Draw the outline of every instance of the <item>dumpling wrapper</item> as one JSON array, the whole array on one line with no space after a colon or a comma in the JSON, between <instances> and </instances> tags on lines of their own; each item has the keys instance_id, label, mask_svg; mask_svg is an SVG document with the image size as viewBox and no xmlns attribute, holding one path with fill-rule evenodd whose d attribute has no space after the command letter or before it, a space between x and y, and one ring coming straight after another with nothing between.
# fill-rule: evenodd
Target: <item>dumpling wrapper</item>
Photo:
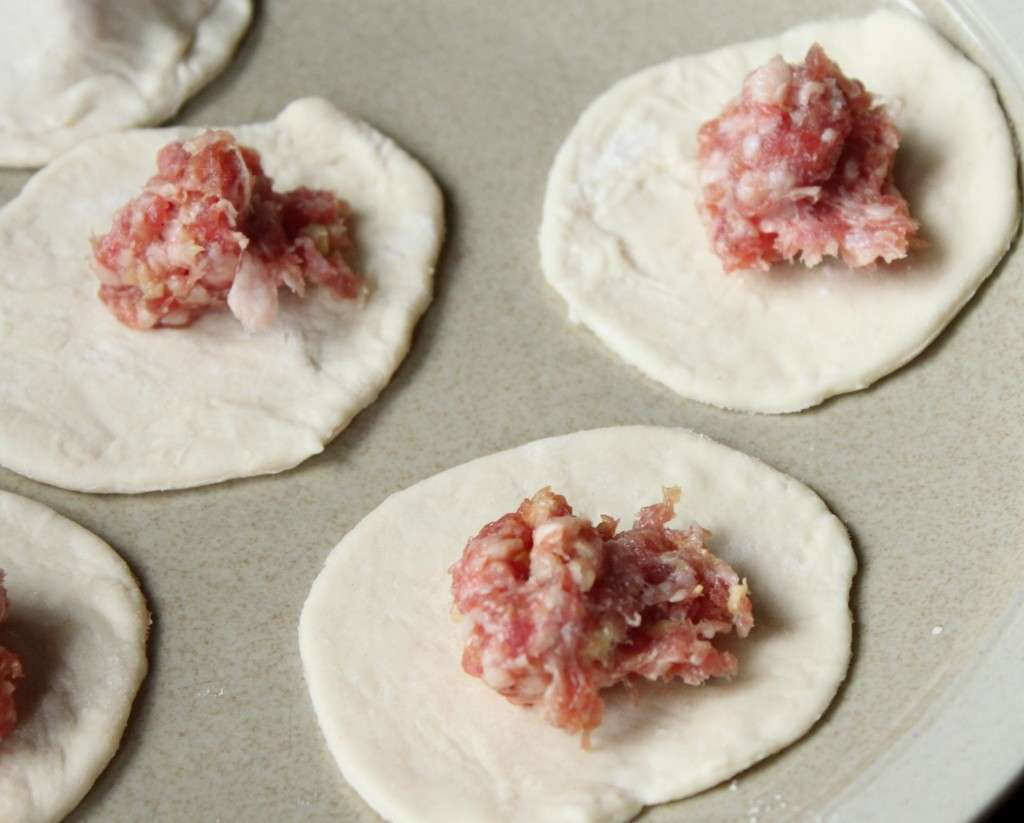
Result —
<instances>
[{"instance_id":1,"label":"dumpling wrapper","mask_svg":"<svg viewBox=\"0 0 1024 823\"><path fill-rule=\"evenodd\" d=\"M532 443L451 469L390 497L363 520L335 547L304 605L299 630L301 656L318 722L345 778L382 815L390 821L622 821L645 806L681 798L718 783L799 738L821 716L845 676L851 652L849 591L856 562L844 527L809 488L750 457L683 429L621 427L582 432ZM680 683L641 685L635 706L624 688L605 691L608 708L587 752L577 737L546 724L539 709L518 708L461 669L462 634L451 616L449 568L478 529L549 483L587 517L609 514L630 521L642 505L658 500L663 486L682 486L678 523L697 522L711 530L710 549L749 580L757 625L747 640L729 643L740 659L737 678L693 688Z\"/></svg>"},{"instance_id":2,"label":"dumpling wrapper","mask_svg":"<svg viewBox=\"0 0 1024 823\"><path fill-rule=\"evenodd\" d=\"M615 85L586 110L558 154L549 178L539 239L545 277L568 303L570 320L586 325L619 356L684 397L736 410L772 413L797 411L817 404L829 396L866 387L916 356L960 310L1005 254L1018 225L1017 163L1009 128L990 80L925 23L902 13L880 11L861 19L809 22L778 36L677 59L639 73ZM895 177L930 247L912 250L906 261L858 272L833 261L808 270L802 264L773 266L770 271L726 274L712 250L698 212L697 131L739 93L745 75L780 52L789 62L800 62L812 43L819 42L848 76L862 80L871 92L901 101L895 121L902 135Z\"/></svg>"},{"instance_id":3,"label":"dumpling wrapper","mask_svg":"<svg viewBox=\"0 0 1024 823\"><path fill-rule=\"evenodd\" d=\"M0 743L0 820L16 823L48 823L62 819L81 801L117 751L135 697L147 671L146 642L150 620L140 588L123 560L103 541L45 506L13 494L0 492L0 568L5 570L11 610L0 630L0 642L21 657L25 676L16 682L15 698L20 720L12 734Z\"/></svg>"},{"instance_id":4,"label":"dumpling wrapper","mask_svg":"<svg viewBox=\"0 0 1024 823\"><path fill-rule=\"evenodd\" d=\"M319 451L381 392L409 349L413 327L432 297L433 271L443 235L442 198L430 174L390 140L317 98L295 101L269 123L230 127L239 140L258 149L279 191L301 186L329 189L351 203L359 269L371 289L364 303L337 299L325 288L313 288L301 299L282 290L279 313L268 331L249 334L228 311L209 312L187 329L132 330L120 324L95 295L99 284L89 265L89 236L109 229L114 211L138 191L154 172L157 150L170 141L196 135L198 128L139 130L97 138L59 158L29 181L22 193L0 212L0 420L0 463L26 476L66 488L96 492L135 492L186 487L287 469Z\"/></svg>"},{"instance_id":5,"label":"dumpling wrapper","mask_svg":"<svg viewBox=\"0 0 1024 823\"><path fill-rule=\"evenodd\" d=\"M252 0L18 0L6 0L0 35L0 166L32 167L42 165L88 137L136 126L157 124L173 115L182 104L227 65L252 16Z\"/></svg>"}]
</instances>

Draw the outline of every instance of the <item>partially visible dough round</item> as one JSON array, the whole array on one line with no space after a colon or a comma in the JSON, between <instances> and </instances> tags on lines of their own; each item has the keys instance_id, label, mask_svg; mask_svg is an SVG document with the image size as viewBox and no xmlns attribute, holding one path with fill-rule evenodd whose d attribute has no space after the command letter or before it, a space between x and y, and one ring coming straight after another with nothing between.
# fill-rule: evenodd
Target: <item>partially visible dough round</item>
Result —
<instances>
[{"instance_id":1,"label":"partially visible dough round","mask_svg":"<svg viewBox=\"0 0 1024 823\"><path fill-rule=\"evenodd\" d=\"M127 565L108 545L89 532L42 505L13 494L0 492L0 569L4 569L10 604L9 618L0 628L0 643L21 656L25 677L16 683L17 727L0 745L0 820L12 823L45 823L62 819L81 801L117 751L135 696L147 671L146 642L150 620L144 599Z\"/></svg>"},{"instance_id":2,"label":"partially visible dough round","mask_svg":"<svg viewBox=\"0 0 1024 823\"><path fill-rule=\"evenodd\" d=\"M778 36L671 61L641 72L615 85L587 109L558 154L549 178L540 238L543 273L568 303L570 319L584 324L618 355L683 396L730 409L772 413L803 410L833 395L863 388L915 357L959 311L1006 252L1018 225L1017 164L1009 128L989 79L923 22L900 12L880 11L864 18L807 23ZM774 266L770 271L724 274L697 213L696 131L738 93L745 75L778 53L798 63L813 42L819 42L848 76L862 80L870 91L902 101L896 124L903 134L895 176L930 247L912 251L909 260L866 273L832 262L808 270L799 264Z\"/></svg>"},{"instance_id":3,"label":"partially visible dough round","mask_svg":"<svg viewBox=\"0 0 1024 823\"><path fill-rule=\"evenodd\" d=\"M392 496L365 518L335 547L304 605L299 631L301 655L319 725L344 776L381 815L392 821L618 821L630 818L644 806L681 798L718 783L800 737L825 710L847 670L851 647L849 590L856 563L845 528L809 488L754 459L683 429L623 427L583 432L540 441L461 465ZM658 500L663 486L682 486L679 522L697 522L711 530L711 550L749 579L757 624L748 639L732 643L741 671L735 679L694 688L680 684L642 685L635 706L623 688L609 691L604 723L592 734L592 750L581 750L579 738L546 724L539 710L513 706L477 679L462 673L460 628L452 621L449 569L472 534L544 485L551 485L583 515L632 518L641 506Z\"/></svg>"},{"instance_id":4,"label":"partially visible dough round","mask_svg":"<svg viewBox=\"0 0 1024 823\"><path fill-rule=\"evenodd\" d=\"M241 142L257 148L278 190L304 186L329 189L352 204L358 268L371 288L364 304L334 298L325 288L312 288L304 299L283 293L279 312L270 330L249 334L228 311L208 313L187 329L133 330L120 325L97 298L98 280L89 268L89 236L109 230L112 214L154 174L156 151L167 142L197 134L194 128L131 131L97 138L66 154L36 175L0 216L0 464L43 482L83 491L133 492L186 487L287 469L320 450L382 391L408 350L414 325L431 299L434 267L443 235L442 196L428 172L389 139L317 98L292 102L273 122L231 128Z\"/></svg>"},{"instance_id":5,"label":"partially visible dough round","mask_svg":"<svg viewBox=\"0 0 1024 823\"><path fill-rule=\"evenodd\" d=\"M174 114L182 104L226 66L252 16L252 0L5 0L0 31L0 166L38 167L86 138L130 127L160 123Z\"/></svg>"}]
</instances>

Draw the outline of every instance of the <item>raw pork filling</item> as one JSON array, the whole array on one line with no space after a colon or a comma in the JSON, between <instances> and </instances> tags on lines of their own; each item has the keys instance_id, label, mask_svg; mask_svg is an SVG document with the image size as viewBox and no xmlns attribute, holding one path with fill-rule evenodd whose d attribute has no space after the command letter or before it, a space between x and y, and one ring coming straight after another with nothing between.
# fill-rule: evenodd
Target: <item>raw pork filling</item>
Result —
<instances>
[{"instance_id":1,"label":"raw pork filling","mask_svg":"<svg viewBox=\"0 0 1024 823\"><path fill-rule=\"evenodd\" d=\"M720 116L702 125L697 137L702 196L700 211L714 249L727 271L746 269L767 270L772 263L799 258L812 267L828 256L838 257L853 268L871 267L880 259L888 262L905 257L919 229L893 180L893 165L900 138L892 118L891 106L877 102L858 80L847 78L817 43L809 49L803 65L790 65L778 55L746 77L740 97L728 104Z\"/></svg>"},{"instance_id":2,"label":"raw pork filling","mask_svg":"<svg viewBox=\"0 0 1024 823\"><path fill-rule=\"evenodd\" d=\"M747 585L728 564L712 555L707 548L708 532L697 525L683 530L666 528L680 495L678 488L665 489L663 502L642 508L630 530L617 531L618 521L603 515L597 525L575 514L565 498L545 487L512 512L489 524L467 543L461 559L451 567L454 603L467 632L462 667L518 705L542 704L548 721L572 733L582 732L585 746L591 730L600 724L605 706L599 691L620 683L631 684L638 680L681 680L696 687L711 677L731 677L738 669L734 654L714 647L715 637L735 632L745 638L754 624Z\"/></svg>"},{"instance_id":3,"label":"raw pork filling","mask_svg":"<svg viewBox=\"0 0 1024 823\"><path fill-rule=\"evenodd\" d=\"M345 260L353 245L349 229L349 204L327 191L300 188L283 194L273 191L272 180L263 172L259 154L224 131L209 131L186 143L174 142L161 149L157 159L158 173L147 182L142 193L116 212L110 233L93 240L94 269L101 281L99 297L121 322L137 330L163 326L187 326L206 311L227 305L248 330L269 327L277 311L280 285L302 296L308 283L327 286L338 298L354 299L364 294L364 282Z\"/></svg>"},{"instance_id":4,"label":"raw pork filling","mask_svg":"<svg viewBox=\"0 0 1024 823\"><path fill-rule=\"evenodd\" d=\"M17 715L14 697L14 681L23 676L22 666L18 657L0 644L0 741L8 736L15 727L17 720ZM0 569L0 626L7 620L8 604L6 591L3 584L5 574Z\"/></svg>"}]
</instances>

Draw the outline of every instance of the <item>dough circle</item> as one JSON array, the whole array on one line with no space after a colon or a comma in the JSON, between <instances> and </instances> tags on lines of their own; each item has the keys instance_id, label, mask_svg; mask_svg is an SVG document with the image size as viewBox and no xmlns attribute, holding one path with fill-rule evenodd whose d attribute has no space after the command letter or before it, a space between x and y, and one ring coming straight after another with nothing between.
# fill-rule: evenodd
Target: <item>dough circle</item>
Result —
<instances>
[{"instance_id":1,"label":"dough circle","mask_svg":"<svg viewBox=\"0 0 1024 823\"><path fill-rule=\"evenodd\" d=\"M754 459L683 429L619 426L542 440L453 468L394 495L363 519L331 553L304 606L299 629L300 652L319 725L344 776L381 815L392 821L621 821L635 815L643 806L681 798L718 783L799 738L821 716L846 674L851 648L849 591L856 562L845 528L809 488ZM578 513L631 518L641 506L658 499L663 486L677 484L684 489L677 522L698 522L712 531L711 549L749 579L757 624L750 637L731 646L739 655L740 673L734 680L695 687L642 684L635 706L623 689L607 691L608 709L586 752L577 739L545 723L538 710L515 707L460 669L461 633L452 619L448 569L475 531L548 483L567 497Z\"/></svg>"},{"instance_id":2,"label":"dough circle","mask_svg":"<svg viewBox=\"0 0 1024 823\"><path fill-rule=\"evenodd\" d=\"M584 113L557 156L548 183L539 240L545 277L568 303L570 319L584 324L618 355L684 397L731 409L770 413L799 411L836 394L862 389L916 356L961 309L1006 251L1018 226L1017 164L1009 128L989 79L926 24L901 12L879 11L865 18L808 23L774 37L670 61L623 80L597 99ZM913 251L907 261L870 272L856 272L838 264L777 266L768 272L724 273L709 244L697 211L696 135L699 127L739 92L744 75L779 52L790 62L799 61L813 42L819 42L848 75L863 80L870 91L902 101L896 121L903 135L895 176L930 247Z\"/></svg>"},{"instance_id":3,"label":"dough circle","mask_svg":"<svg viewBox=\"0 0 1024 823\"><path fill-rule=\"evenodd\" d=\"M0 628L0 642L21 656L26 676L16 684L19 725L0 745L0 820L16 823L45 823L62 819L81 801L117 751L133 702L147 670L146 641L150 619L139 587L123 560L105 542L45 506L13 494L0 492L0 569L4 569L11 608L7 621Z\"/></svg>"},{"instance_id":4,"label":"dough circle","mask_svg":"<svg viewBox=\"0 0 1024 823\"><path fill-rule=\"evenodd\" d=\"M294 101L272 122L231 128L241 142L257 147L276 186L284 190L302 185L333 190L352 204L359 270L367 277L371 291L364 305L335 299L326 289L313 288L303 300L285 294L271 330L250 334L226 311L207 314L186 330L133 331L119 324L96 297L98 282L88 265L90 235L108 230L114 210L137 192L155 169L156 152L169 141L193 136L197 128L139 130L98 137L59 158L35 176L16 199L0 212L0 421L0 464L38 480L71 489L96 492L137 492L193 486L290 468L321 449L380 393L407 352L414 326L431 299L433 271L443 234L442 196L429 174L393 142L318 98Z\"/></svg>"},{"instance_id":5,"label":"dough circle","mask_svg":"<svg viewBox=\"0 0 1024 823\"><path fill-rule=\"evenodd\" d=\"M39 167L86 138L135 126L158 123L172 116L181 105L227 65L252 16L252 0L88 0L6 0L0 38L0 166Z\"/></svg>"}]
</instances>

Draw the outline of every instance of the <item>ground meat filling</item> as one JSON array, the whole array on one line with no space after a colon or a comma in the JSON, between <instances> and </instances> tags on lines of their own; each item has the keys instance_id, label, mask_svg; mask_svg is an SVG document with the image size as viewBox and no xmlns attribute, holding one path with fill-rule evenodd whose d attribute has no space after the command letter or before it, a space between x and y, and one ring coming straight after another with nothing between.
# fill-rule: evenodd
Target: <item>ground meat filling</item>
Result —
<instances>
[{"instance_id":1,"label":"ground meat filling","mask_svg":"<svg viewBox=\"0 0 1024 823\"><path fill-rule=\"evenodd\" d=\"M697 137L702 196L700 211L714 250L727 270L767 270L772 263L800 259L809 266L817 265L825 256L838 257L855 269L906 257L919 229L893 180L893 166L900 136L893 123L891 107L877 101L859 81L847 78L818 45L813 45L801 65L790 65L778 56L746 77L740 97L729 103L720 116L702 125Z\"/></svg>"},{"instance_id":2,"label":"ground meat filling","mask_svg":"<svg viewBox=\"0 0 1024 823\"><path fill-rule=\"evenodd\" d=\"M142 193L116 212L111 232L92 240L94 269L101 281L99 297L122 323L137 330L164 326L187 326L206 311L227 306L248 330L269 327L278 309L278 288L283 285L301 296L309 283L328 287L338 298L356 299L365 292L363 281L345 259L354 247L349 228L350 206L330 192L300 188L283 194L273 191L271 179L263 172L259 154L224 131L209 131L186 143L174 142L162 148L157 157L158 173L147 182Z\"/></svg>"},{"instance_id":3,"label":"ground meat filling","mask_svg":"<svg viewBox=\"0 0 1024 823\"><path fill-rule=\"evenodd\" d=\"M572 733L583 732L586 746L589 732L600 724L605 706L599 690L638 679L665 680L680 679L695 687L711 677L731 676L738 670L735 655L714 647L713 638L733 631L744 638L754 625L747 585L729 565L707 550L708 532L698 526L682 530L668 528L680 490L666 488L663 502L642 509L630 530L617 531L618 521L603 515L597 526L574 514L566 499L545 487L511 513L489 524L467 543L461 559L451 567L454 604L466 630L462 667L518 705L542 704L549 722Z\"/></svg>"},{"instance_id":4,"label":"ground meat filling","mask_svg":"<svg viewBox=\"0 0 1024 823\"><path fill-rule=\"evenodd\" d=\"M23 676L22 666L18 657L12 652L0 645L0 742L13 731L17 721L17 715L14 697L14 681ZM6 591L3 584L5 574L0 569L0 626L7 620L8 604Z\"/></svg>"}]
</instances>

